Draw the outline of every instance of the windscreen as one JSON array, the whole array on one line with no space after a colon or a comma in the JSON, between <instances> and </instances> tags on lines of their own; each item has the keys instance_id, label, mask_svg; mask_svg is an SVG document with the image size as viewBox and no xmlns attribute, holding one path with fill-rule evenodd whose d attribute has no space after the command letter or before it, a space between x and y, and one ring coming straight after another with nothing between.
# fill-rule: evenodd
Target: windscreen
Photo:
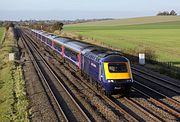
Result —
<instances>
[{"instance_id":1,"label":"windscreen","mask_svg":"<svg viewBox=\"0 0 180 122\"><path fill-rule=\"evenodd\" d=\"M127 72L127 65L124 63L109 63L108 66L109 72L112 73L123 73Z\"/></svg>"}]
</instances>

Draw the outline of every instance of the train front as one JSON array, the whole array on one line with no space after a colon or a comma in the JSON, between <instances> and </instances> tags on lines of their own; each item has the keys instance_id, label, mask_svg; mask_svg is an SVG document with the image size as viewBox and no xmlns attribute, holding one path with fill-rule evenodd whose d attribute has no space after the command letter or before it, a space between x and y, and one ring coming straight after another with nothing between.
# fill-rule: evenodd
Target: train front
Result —
<instances>
[{"instance_id":1,"label":"train front","mask_svg":"<svg viewBox=\"0 0 180 122\"><path fill-rule=\"evenodd\" d=\"M125 93L123 94L129 93L130 89L132 85L133 81L131 70L130 63L128 59L120 55L116 54L117 55L109 55L105 57L104 58L102 61L102 70L103 68L102 75L103 87L105 88L106 94L110 95L111 94L116 94L120 92Z\"/></svg>"}]
</instances>

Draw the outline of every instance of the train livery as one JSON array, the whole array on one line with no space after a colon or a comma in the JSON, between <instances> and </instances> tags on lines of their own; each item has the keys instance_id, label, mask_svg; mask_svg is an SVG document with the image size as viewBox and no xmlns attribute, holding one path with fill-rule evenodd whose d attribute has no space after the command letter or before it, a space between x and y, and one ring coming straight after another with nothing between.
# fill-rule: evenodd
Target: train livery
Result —
<instances>
[{"instance_id":1,"label":"train livery","mask_svg":"<svg viewBox=\"0 0 180 122\"><path fill-rule=\"evenodd\" d=\"M101 90L105 92L105 94L109 96L109 95L120 92L121 91L126 94L127 92L128 94L133 83L133 81L130 64L129 60L120 54L116 52L106 49L102 48L76 40L74 40L70 38L62 37L39 30L37 30L31 29L29 32L32 36L38 39L38 40L46 45L57 54L61 56L63 60L66 60L78 69L81 73L87 77L97 85Z\"/></svg>"}]
</instances>

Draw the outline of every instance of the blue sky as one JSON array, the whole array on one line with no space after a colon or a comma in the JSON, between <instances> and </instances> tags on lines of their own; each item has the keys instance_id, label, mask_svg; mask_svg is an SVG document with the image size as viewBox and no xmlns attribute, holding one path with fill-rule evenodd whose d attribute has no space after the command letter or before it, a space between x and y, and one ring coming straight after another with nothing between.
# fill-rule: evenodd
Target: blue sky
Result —
<instances>
[{"instance_id":1,"label":"blue sky","mask_svg":"<svg viewBox=\"0 0 180 122\"><path fill-rule=\"evenodd\" d=\"M156 15L156 13L160 11L167 10L169 11L173 9L179 14L180 14L180 0L107 0L109 1L103 0L1 0L0 15L0 20L15 20L38 19L36 20L42 19L40 20L49 19L59 19L61 20L68 19L72 20L77 19L82 19L103 18L129 18L133 17L150 16Z\"/></svg>"}]
</instances>

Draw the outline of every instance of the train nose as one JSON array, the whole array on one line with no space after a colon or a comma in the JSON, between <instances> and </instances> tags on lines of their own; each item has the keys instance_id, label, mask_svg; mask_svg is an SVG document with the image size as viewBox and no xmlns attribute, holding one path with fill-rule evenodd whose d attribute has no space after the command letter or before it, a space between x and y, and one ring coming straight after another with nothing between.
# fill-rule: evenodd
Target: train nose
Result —
<instances>
[{"instance_id":1,"label":"train nose","mask_svg":"<svg viewBox=\"0 0 180 122\"><path fill-rule=\"evenodd\" d=\"M108 82L115 82L112 80L127 79L131 79L131 75L130 70L128 66L128 63L124 62L119 62L121 63L104 63L104 67L106 79Z\"/></svg>"}]
</instances>

